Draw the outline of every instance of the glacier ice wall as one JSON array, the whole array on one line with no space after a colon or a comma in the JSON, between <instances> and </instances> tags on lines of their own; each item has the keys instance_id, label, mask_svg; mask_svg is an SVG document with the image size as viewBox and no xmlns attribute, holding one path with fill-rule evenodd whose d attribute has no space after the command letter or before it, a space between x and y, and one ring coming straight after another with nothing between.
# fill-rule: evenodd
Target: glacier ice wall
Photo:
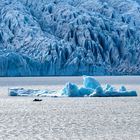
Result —
<instances>
[{"instance_id":1,"label":"glacier ice wall","mask_svg":"<svg viewBox=\"0 0 140 140\"><path fill-rule=\"evenodd\" d=\"M132 74L140 74L140 31L140 1L130 0L57 0L0 0L0 76L23 76L56 75L109 75Z\"/></svg>"}]
</instances>

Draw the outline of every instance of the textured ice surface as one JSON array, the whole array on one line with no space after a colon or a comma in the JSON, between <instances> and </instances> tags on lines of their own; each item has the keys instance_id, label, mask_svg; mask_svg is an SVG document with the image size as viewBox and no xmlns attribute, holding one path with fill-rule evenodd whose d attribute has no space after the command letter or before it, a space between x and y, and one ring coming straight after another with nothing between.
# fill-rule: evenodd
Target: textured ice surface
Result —
<instances>
[{"instance_id":1,"label":"textured ice surface","mask_svg":"<svg viewBox=\"0 0 140 140\"><path fill-rule=\"evenodd\" d=\"M56 91L42 90L27 89L21 88L13 88L9 89L8 93L9 91L9 96L35 96L46 97L50 97L61 96L57 93L56 95Z\"/></svg>"},{"instance_id":2,"label":"textured ice surface","mask_svg":"<svg viewBox=\"0 0 140 140\"><path fill-rule=\"evenodd\" d=\"M15 88L9 89L9 96L42 96L40 97L46 96L55 97L59 96L70 97L82 97L86 96L91 97L112 97L129 96L137 96L137 92L135 91L129 91L123 86L117 91L115 88L110 85L107 85L105 89L103 89L99 82L95 79L91 77L85 77L84 75L84 86L86 85L93 85L95 86L87 87L80 87L79 89L78 85L77 85L73 83L66 83L66 84L63 89L59 91L37 90L30 89L18 88L17 89ZM97 85L97 86L94 85L98 84ZM90 80L90 84L89 83Z\"/></svg>"},{"instance_id":3,"label":"textured ice surface","mask_svg":"<svg viewBox=\"0 0 140 140\"><path fill-rule=\"evenodd\" d=\"M62 98L57 99L51 98L43 99L43 101L39 103L33 102L34 97L30 98L25 97L19 98L6 97L6 94L5 97L0 99L0 110L1 114L0 119L1 120L0 125L0 140L62 140L60 139L69 140L140 140L140 97L126 98L128 97L122 98ZM1 87L0 94L4 94Z\"/></svg>"},{"instance_id":4,"label":"textured ice surface","mask_svg":"<svg viewBox=\"0 0 140 140\"><path fill-rule=\"evenodd\" d=\"M100 86L100 83L95 79L91 77L85 76L83 77L84 81L83 84L85 88L95 89Z\"/></svg>"},{"instance_id":5,"label":"textured ice surface","mask_svg":"<svg viewBox=\"0 0 140 140\"><path fill-rule=\"evenodd\" d=\"M88 0L0 0L0 76L5 76L48 75L106 75L112 74L116 75L121 74L140 74L140 50L139 52L140 44L140 5L138 0Z\"/></svg>"}]
</instances>

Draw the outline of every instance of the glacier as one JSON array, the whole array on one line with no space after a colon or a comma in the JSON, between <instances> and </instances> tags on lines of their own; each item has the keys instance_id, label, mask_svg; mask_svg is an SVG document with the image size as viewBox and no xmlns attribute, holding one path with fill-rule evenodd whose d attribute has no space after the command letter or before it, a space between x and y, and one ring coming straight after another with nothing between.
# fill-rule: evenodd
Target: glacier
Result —
<instances>
[{"instance_id":1,"label":"glacier","mask_svg":"<svg viewBox=\"0 0 140 140\"><path fill-rule=\"evenodd\" d=\"M59 91L43 90L26 89L22 88L12 88L8 90L9 97L10 96L22 96L45 97L112 97L133 96L137 96L137 92L133 90L128 90L123 86L121 86L119 90L118 90L110 85L108 83L104 89L99 82L95 79L93 77L85 76L83 78L83 85L82 87L78 87L78 85L73 83L68 82L68 83L65 84L64 88Z\"/></svg>"},{"instance_id":2,"label":"glacier","mask_svg":"<svg viewBox=\"0 0 140 140\"><path fill-rule=\"evenodd\" d=\"M36 76L59 75L139 75L140 73L140 20L140 0L0 0L0 76Z\"/></svg>"}]
</instances>

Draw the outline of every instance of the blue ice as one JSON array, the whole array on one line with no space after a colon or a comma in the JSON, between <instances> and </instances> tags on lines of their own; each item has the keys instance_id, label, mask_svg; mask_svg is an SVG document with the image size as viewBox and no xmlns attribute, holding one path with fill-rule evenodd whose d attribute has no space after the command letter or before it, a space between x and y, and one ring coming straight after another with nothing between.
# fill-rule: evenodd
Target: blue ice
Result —
<instances>
[{"instance_id":1,"label":"blue ice","mask_svg":"<svg viewBox=\"0 0 140 140\"><path fill-rule=\"evenodd\" d=\"M9 96L47 96L56 97L56 96L63 97L61 96L70 97L113 97L130 96L137 96L137 92L133 90L127 90L125 86L121 86L119 90L118 90L112 86L108 84L107 84L105 88L103 88L99 82L95 78L87 76L84 76L83 79L83 86L81 87L74 83L66 83L66 84L62 90L58 91L39 90L28 89L20 88L15 88L9 89Z\"/></svg>"},{"instance_id":2,"label":"blue ice","mask_svg":"<svg viewBox=\"0 0 140 140\"><path fill-rule=\"evenodd\" d=\"M87 76L83 76L83 81L84 79L83 84L85 88L95 89L100 86L101 86L99 82L94 78Z\"/></svg>"},{"instance_id":3,"label":"blue ice","mask_svg":"<svg viewBox=\"0 0 140 140\"><path fill-rule=\"evenodd\" d=\"M139 0L0 0L0 76L28 76L69 75L140 75L140 50L139 52L140 44L140 4ZM93 85L88 84L88 87L93 88Z\"/></svg>"}]
</instances>

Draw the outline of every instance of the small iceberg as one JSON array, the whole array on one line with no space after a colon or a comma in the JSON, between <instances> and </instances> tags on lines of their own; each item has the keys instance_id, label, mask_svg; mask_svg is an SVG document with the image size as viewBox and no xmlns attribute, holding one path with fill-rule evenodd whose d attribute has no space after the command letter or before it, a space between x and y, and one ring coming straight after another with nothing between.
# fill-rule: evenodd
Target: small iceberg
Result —
<instances>
[{"instance_id":1,"label":"small iceberg","mask_svg":"<svg viewBox=\"0 0 140 140\"><path fill-rule=\"evenodd\" d=\"M131 91L127 90L125 86L121 86L118 90L112 86L108 84L107 84L105 88L103 88L99 82L100 81L98 81L92 77L86 76L84 76L83 79L83 86L81 87L77 87L79 86L73 83L66 83L66 84L62 90L58 91L40 90L27 89L21 88L15 88L9 89L9 96L32 96L49 97L113 97L130 96L137 96L137 92L132 90Z\"/></svg>"},{"instance_id":2,"label":"small iceberg","mask_svg":"<svg viewBox=\"0 0 140 140\"><path fill-rule=\"evenodd\" d=\"M33 96L37 97L38 96L43 97L52 96L56 96L56 92L55 91L43 90L37 90L31 89L17 88L12 88L8 90L9 97L10 96ZM58 97L58 94L57 95Z\"/></svg>"}]
</instances>

